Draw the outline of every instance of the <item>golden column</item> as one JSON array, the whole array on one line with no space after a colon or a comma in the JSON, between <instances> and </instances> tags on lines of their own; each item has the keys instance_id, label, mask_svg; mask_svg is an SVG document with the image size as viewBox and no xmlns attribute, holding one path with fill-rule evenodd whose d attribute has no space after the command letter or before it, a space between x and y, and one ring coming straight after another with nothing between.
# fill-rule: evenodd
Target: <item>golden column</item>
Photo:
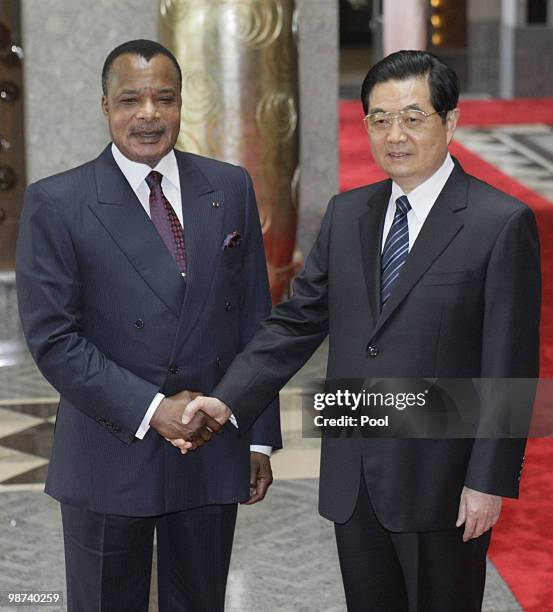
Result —
<instances>
[{"instance_id":1,"label":"golden column","mask_svg":"<svg viewBox=\"0 0 553 612\"><path fill-rule=\"evenodd\" d=\"M252 176L256 190L264 237L273 302L281 301L294 271L293 260L297 226L298 140L298 89L296 36L297 26L297 13L294 0L161 0L161 41L175 53L183 72L183 99L181 131L178 143L179 148L245 166Z\"/></svg>"}]
</instances>

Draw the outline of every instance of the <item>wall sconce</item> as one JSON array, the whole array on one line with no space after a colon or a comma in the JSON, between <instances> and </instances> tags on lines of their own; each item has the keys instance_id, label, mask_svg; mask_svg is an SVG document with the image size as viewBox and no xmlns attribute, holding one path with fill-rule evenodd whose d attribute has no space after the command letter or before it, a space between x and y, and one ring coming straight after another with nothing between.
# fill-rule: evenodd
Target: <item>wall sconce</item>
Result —
<instances>
[{"instance_id":1,"label":"wall sconce","mask_svg":"<svg viewBox=\"0 0 553 612\"><path fill-rule=\"evenodd\" d=\"M443 36L440 30L441 25L442 27L443 21L442 16L438 13L439 9L442 5L442 0L431 0L430 2L432 9L432 14L430 18L431 30L431 39L432 45L436 46L440 46L443 41Z\"/></svg>"}]
</instances>

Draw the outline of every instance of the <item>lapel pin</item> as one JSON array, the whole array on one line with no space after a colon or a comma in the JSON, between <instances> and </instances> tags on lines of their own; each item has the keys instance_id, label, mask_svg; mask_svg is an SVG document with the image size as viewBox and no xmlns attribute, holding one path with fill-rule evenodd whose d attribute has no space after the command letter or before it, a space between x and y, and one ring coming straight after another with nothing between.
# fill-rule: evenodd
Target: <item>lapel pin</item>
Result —
<instances>
[{"instance_id":1,"label":"lapel pin","mask_svg":"<svg viewBox=\"0 0 553 612\"><path fill-rule=\"evenodd\" d=\"M219 208L220 206L219 202L217 201L213 201L212 203L212 207L215 208Z\"/></svg>"}]
</instances>

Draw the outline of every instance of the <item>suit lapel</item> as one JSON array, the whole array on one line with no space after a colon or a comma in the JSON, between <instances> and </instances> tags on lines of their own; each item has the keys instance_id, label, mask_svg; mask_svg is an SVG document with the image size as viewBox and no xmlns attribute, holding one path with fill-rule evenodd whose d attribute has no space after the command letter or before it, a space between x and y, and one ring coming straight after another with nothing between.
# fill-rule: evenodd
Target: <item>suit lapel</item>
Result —
<instances>
[{"instance_id":1,"label":"suit lapel","mask_svg":"<svg viewBox=\"0 0 553 612\"><path fill-rule=\"evenodd\" d=\"M462 220L454 213L466 207L468 184L467 176L457 163L455 167L425 221L408 257L390 297L383 310L374 330L373 335L377 333L427 270L446 248L463 226Z\"/></svg>"},{"instance_id":2,"label":"suit lapel","mask_svg":"<svg viewBox=\"0 0 553 612\"><path fill-rule=\"evenodd\" d=\"M98 195L98 201L90 204L90 208L142 278L176 316L179 317L185 292L185 285L174 260L135 194L113 158L110 144L95 162L95 171Z\"/></svg>"},{"instance_id":3,"label":"suit lapel","mask_svg":"<svg viewBox=\"0 0 553 612\"><path fill-rule=\"evenodd\" d=\"M363 267L367 291L374 322L376 323L380 315L380 279L382 229L391 191L391 180L383 182L368 202L369 210L359 218L359 226Z\"/></svg>"},{"instance_id":4,"label":"suit lapel","mask_svg":"<svg viewBox=\"0 0 553 612\"><path fill-rule=\"evenodd\" d=\"M195 322L202 310L214 277L213 270L221 251L222 238L221 234L224 214L224 195L222 191L214 191L207 179L195 164L191 155L176 151L181 187L187 268L187 288L182 308L178 334L179 342L184 342L195 326ZM216 201L218 206L212 206Z\"/></svg>"}]
</instances>

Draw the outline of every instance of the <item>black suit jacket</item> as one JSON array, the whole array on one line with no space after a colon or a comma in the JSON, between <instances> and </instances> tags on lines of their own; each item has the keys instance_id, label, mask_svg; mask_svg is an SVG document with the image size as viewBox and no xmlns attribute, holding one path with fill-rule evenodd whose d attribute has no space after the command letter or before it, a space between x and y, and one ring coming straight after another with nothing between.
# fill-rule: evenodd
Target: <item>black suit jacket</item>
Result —
<instances>
[{"instance_id":1,"label":"black suit jacket","mask_svg":"<svg viewBox=\"0 0 553 612\"><path fill-rule=\"evenodd\" d=\"M293 297L275 308L244 352L238 356L213 394L231 407L242 428L250 425L258 413L257 402L267 403L329 333L328 378L448 378L537 377L540 286L538 237L533 213L525 205L469 175L457 163L424 224L385 309L380 313L380 267L382 226L392 187L389 180L338 195L331 200L316 242L294 286ZM333 521L345 522L354 510L362 468L373 504L381 523L392 531L420 531L454 528L462 485L486 492L516 498L524 448L523 439L322 439L320 484L320 512Z\"/></svg>"},{"instance_id":2,"label":"black suit jacket","mask_svg":"<svg viewBox=\"0 0 553 612\"><path fill-rule=\"evenodd\" d=\"M46 489L55 499L98 512L132 516L155 515L208 504L237 502L249 498L249 442L281 447L278 407L274 402L255 422L249 436L241 436L230 424L207 445L184 457L152 428L141 441L134 436L156 392L171 395L185 388L210 393L236 354L243 348L271 308L262 239L252 180L242 168L176 150L180 177L188 274L185 284L175 262L113 158L109 145L97 159L77 168L31 185L26 192L17 251L17 284L21 319L29 347L42 373L61 395ZM236 231L242 236L240 246L223 250L225 236Z\"/></svg>"}]
</instances>

